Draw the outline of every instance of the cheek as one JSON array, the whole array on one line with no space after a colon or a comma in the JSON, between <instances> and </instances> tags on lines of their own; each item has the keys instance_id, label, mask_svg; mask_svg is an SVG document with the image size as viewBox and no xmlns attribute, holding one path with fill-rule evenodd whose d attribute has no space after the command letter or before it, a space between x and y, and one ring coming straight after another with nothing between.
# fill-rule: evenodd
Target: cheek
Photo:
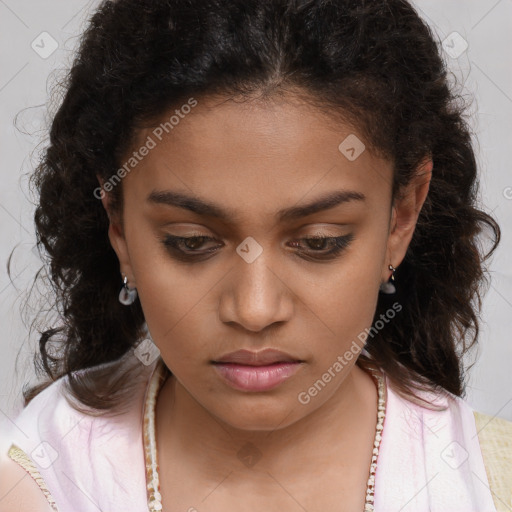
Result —
<instances>
[{"instance_id":1,"label":"cheek","mask_svg":"<svg viewBox=\"0 0 512 512\"><path fill-rule=\"evenodd\" d=\"M361 335L371 324L377 303L378 297L372 286L362 283L353 276L351 279L339 280L333 279L323 287L322 295L317 297L309 297L311 308L314 314L305 309L304 315L309 319L305 328L314 342L314 358L323 364L329 363L335 360L337 356L349 349L355 340L357 346L362 347L364 339Z\"/></svg>"},{"instance_id":2,"label":"cheek","mask_svg":"<svg viewBox=\"0 0 512 512\"><path fill-rule=\"evenodd\" d=\"M379 244L369 243L365 248L361 247L351 253L344 261L325 276L312 276L304 286L305 292L301 298L306 306L303 313L308 320L303 327L311 335L315 331L315 358L325 362L351 347L354 340L358 346L363 347L365 330L372 325L379 295L379 284L384 254Z\"/></svg>"},{"instance_id":3,"label":"cheek","mask_svg":"<svg viewBox=\"0 0 512 512\"><path fill-rule=\"evenodd\" d=\"M206 321L204 306L209 301L208 294L212 294L212 287L217 279L213 280L194 278L182 271L171 270L166 266L151 265L152 268L144 271L137 278L140 299L145 318L154 339L162 354L173 353L180 357L180 360L187 359L189 353L200 354L203 349L201 343L206 344L206 337L198 335L199 326ZM212 318L208 318L208 324L211 325Z\"/></svg>"},{"instance_id":4,"label":"cheek","mask_svg":"<svg viewBox=\"0 0 512 512\"><path fill-rule=\"evenodd\" d=\"M139 251L135 250L132 258L134 272L137 277L137 289L144 315L154 341L168 367L177 375L185 375L200 369L197 364L213 358L215 347L220 339L215 334L221 327L218 323L218 291L216 287L219 280L219 273L206 266L190 266L178 264L167 255L165 250L158 248L159 242L152 241L157 250ZM150 243L137 247L150 247Z\"/></svg>"}]
</instances>

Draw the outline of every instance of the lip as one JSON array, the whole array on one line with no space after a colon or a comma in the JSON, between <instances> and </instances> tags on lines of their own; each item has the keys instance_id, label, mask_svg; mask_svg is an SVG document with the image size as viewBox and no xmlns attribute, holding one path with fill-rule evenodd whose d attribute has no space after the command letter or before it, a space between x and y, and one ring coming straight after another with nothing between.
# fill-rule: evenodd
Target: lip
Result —
<instances>
[{"instance_id":1,"label":"lip","mask_svg":"<svg viewBox=\"0 0 512 512\"><path fill-rule=\"evenodd\" d=\"M302 365L305 361L299 360L284 352L273 349L266 349L258 352L254 352L247 350L240 350L226 354L212 362L215 369L227 384L235 389L250 392L259 392L271 390L280 385L294 374Z\"/></svg>"},{"instance_id":2,"label":"lip","mask_svg":"<svg viewBox=\"0 0 512 512\"><path fill-rule=\"evenodd\" d=\"M269 348L256 352L244 349L226 354L212 362L214 363L232 363L249 366L259 366L272 365L276 363L292 363L303 362L298 359L291 356L291 355L281 351Z\"/></svg>"},{"instance_id":3,"label":"lip","mask_svg":"<svg viewBox=\"0 0 512 512\"><path fill-rule=\"evenodd\" d=\"M243 365L235 363L214 363L214 368L223 379L226 384L238 390L249 392L261 392L270 390L275 388L281 384L289 378L302 366L301 362L296 361L294 362L279 362L274 364L254 366L250 365Z\"/></svg>"}]
</instances>

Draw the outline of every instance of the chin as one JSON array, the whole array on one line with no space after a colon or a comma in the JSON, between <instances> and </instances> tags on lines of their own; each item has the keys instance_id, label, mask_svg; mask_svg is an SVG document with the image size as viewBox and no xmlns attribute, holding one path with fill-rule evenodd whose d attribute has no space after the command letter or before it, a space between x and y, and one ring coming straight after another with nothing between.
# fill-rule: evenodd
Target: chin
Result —
<instances>
[{"instance_id":1,"label":"chin","mask_svg":"<svg viewBox=\"0 0 512 512\"><path fill-rule=\"evenodd\" d=\"M222 410L211 410L210 413L232 428L249 432L269 432L285 428L300 419L296 417L296 414L292 414L293 409L298 409L296 402L283 399L277 399L276 397L271 401L267 398L262 398L254 400L257 397L242 397L236 400L224 400Z\"/></svg>"}]
</instances>

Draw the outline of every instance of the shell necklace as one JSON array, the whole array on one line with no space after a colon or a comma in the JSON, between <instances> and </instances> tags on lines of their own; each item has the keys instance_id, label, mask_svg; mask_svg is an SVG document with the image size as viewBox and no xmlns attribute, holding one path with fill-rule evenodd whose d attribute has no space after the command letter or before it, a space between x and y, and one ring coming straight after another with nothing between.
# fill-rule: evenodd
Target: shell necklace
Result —
<instances>
[{"instance_id":1,"label":"shell necklace","mask_svg":"<svg viewBox=\"0 0 512 512\"><path fill-rule=\"evenodd\" d=\"M146 464L146 474L148 505L149 512L161 512L162 508L156 447L155 410L158 393L168 374L168 369L160 357L151 378L145 400L143 426L144 448L144 453ZM370 370L369 373L376 382L378 390L378 403L377 422L372 457L367 484L365 505L363 512L374 512L374 492L377 461L384 423L386 408L386 396L384 378L380 372L375 372Z\"/></svg>"}]
</instances>

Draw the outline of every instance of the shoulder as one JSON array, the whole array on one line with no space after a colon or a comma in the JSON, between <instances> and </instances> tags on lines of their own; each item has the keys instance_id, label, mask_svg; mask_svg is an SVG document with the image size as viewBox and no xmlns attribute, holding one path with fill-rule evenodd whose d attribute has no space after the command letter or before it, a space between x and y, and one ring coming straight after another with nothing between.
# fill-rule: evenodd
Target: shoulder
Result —
<instances>
[{"instance_id":1,"label":"shoulder","mask_svg":"<svg viewBox=\"0 0 512 512\"><path fill-rule=\"evenodd\" d=\"M397 481L405 487L411 484L411 478L417 478L415 485L421 486L429 480L429 498L434 503L449 496L450 504L468 510L512 510L512 476L510 472L512 463L511 442L511 422L491 417L475 411L464 398L454 395L443 389L424 389L417 393L422 402L402 395L390 385L381 448L384 457L381 462L380 490L394 486ZM402 475L401 470L405 465L413 467L419 464L425 471L425 475L420 470L421 477L409 473ZM387 463L393 473L391 477L382 472L382 462L386 463L386 455L389 459ZM439 510L449 510L447 503L439 503ZM397 455L397 447L403 451Z\"/></svg>"},{"instance_id":2,"label":"shoulder","mask_svg":"<svg viewBox=\"0 0 512 512\"><path fill-rule=\"evenodd\" d=\"M0 512L51 512L57 510L51 504L51 495L46 496L41 490L40 484L19 464L2 452L0 455L0 495L2 498L0 501Z\"/></svg>"},{"instance_id":3,"label":"shoulder","mask_svg":"<svg viewBox=\"0 0 512 512\"><path fill-rule=\"evenodd\" d=\"M2 442L2 456L12 459L5 462L3 471L9 471L9 467L17 466L16 472L31 492L36 491L45 499L46 489L61 511L80 510L84 512L94 509L86 495L97 497L97 505L108 507L110 503L118 503L129 508L130 503L143 504L145 484L145 465L142 441L142 419L144 399L148 383L154 364L146 367L139 362L140 368L135 367L131 384L136 382L123 409L114 413L93 411L78 403L72 397L68 388L69 379L64 377L54 382L31 400L14 420ZM118 486L112 486L112 481L123 482ZM29 510L49 510L36 508L29 507ZM25 509L12 508L8 511ZM141 489L142 493L131 489ZM85 493L77 492L81 488Z\"/></svg>"},{"instance_id":4,"label":"shoulder","mask_svg":"<svg viewBox=\"0 0 512 512\"><path fill-rule=\"evenodd\" d=\"M73 425L80 424L82 429L91 430L91 419L73 408L66 399L65 377L53 382L30 401L19 413L2 433L0 460L0 496L6 496L0 502L0 512L46 512L58 510L53 496L57 483L55 479L55 459L60 458L64 462L69 448L63 441L67 432L71 432ZM72 442L77 438L71 434L67 438Z\"/></svg>"},{"instance_id":5,"label":"shoulder","mask_svg":"<svg viewBox=\"0 0 512 512\"><path fill-rule=\"evenodd\" d=\"M9 436L8 445L16 444L26 451L32 451L42 439L51 444L52 440L79 439L91 441L91 434L96 436L107 433L111 427L117 430L129 429L134 421L138 421L149 377L155 365L144 366L129 353L119 360L75 372L74 376L83 382L87 382L88 387L101 376L107 375L114 381L124 372L129 372L130 378L126 385L130 387L129 399L123 402L123 407L115 410L96 410L81 403L72 395L69 376L64 376L55 381L32 399L19 413L8 432ZM5 446L2 442L2 451L5 452Z\"/></svg>"},{"instance_id":6,"label":"shoulder","mask_svg":"<svg viewBox=\"0 0 512 512\"><path fill-rule=\"evenodd\" d=\"M55 381L33 398L18 414L7 431L2 446L2 451L5 455L5 450L12 444L16 444L29 453L36 448L37 444L44 439L49 442L53 438L60 438L79 421L83 427L88 423L86 415L73 408L67 400L66 377Z\"/></svg>"}]
</instances>

